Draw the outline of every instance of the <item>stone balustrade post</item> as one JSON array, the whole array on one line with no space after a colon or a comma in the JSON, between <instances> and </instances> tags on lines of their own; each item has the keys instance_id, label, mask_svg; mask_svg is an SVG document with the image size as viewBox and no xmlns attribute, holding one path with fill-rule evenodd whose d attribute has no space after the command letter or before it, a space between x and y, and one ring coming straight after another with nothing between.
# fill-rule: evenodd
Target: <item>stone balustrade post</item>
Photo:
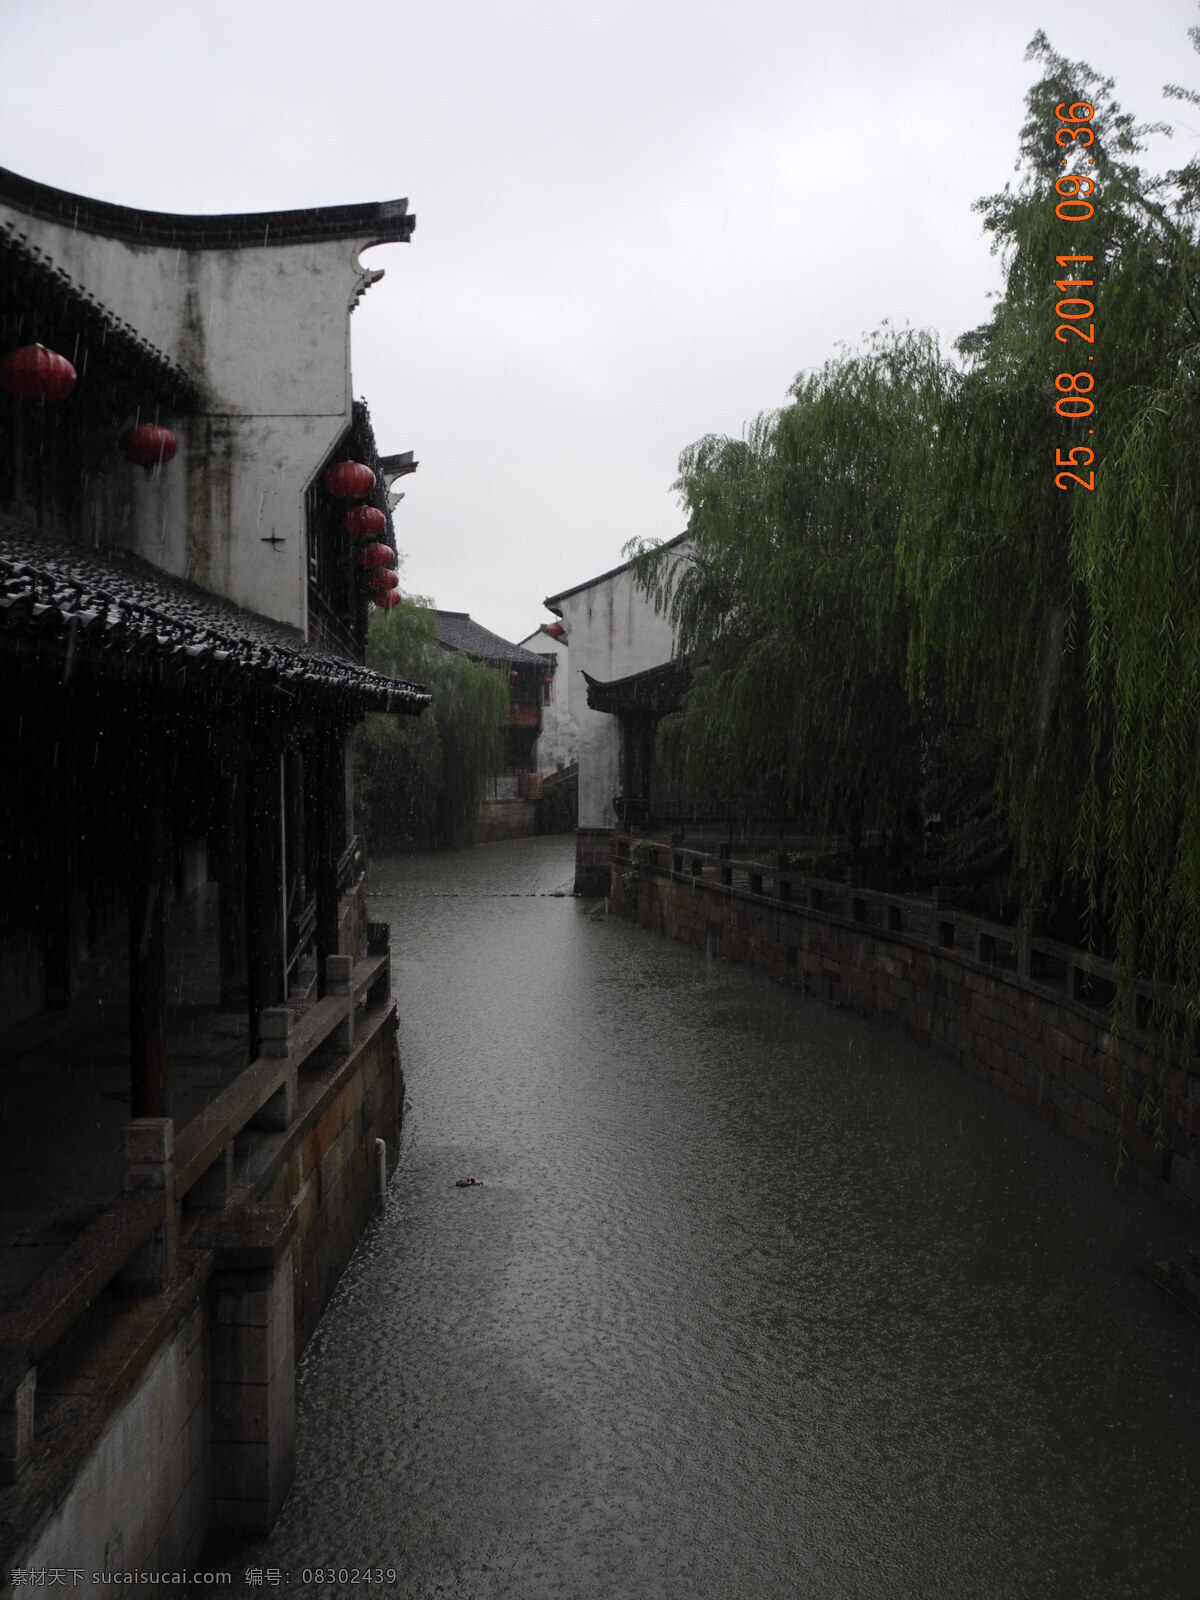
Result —
<instances>
[{"instance_id":1,"label":"stone balustrade post","mask_svg":"<svg viewBox=\"0 0 1200 1600\"><path fill-rule=\"evenodd\" d=\"M287 1006L265 1008L259 1015L260 1054L265 1058L287 1060L285 1077L279 1089L260 1109L252 1120L252 1126L262 1129L280 1131L287 1129L295 1121L298 1104L298 1085L296 1064L291 1058L291 1034L292 1012Z\"/></svg>"},{"instance_id":2,"label":"stone balustrade post","mask_svg":"<svg viewBox=\"0 0 1200 1600\"><path fill-rule=\"evenodd\" d=\"M353 964L353 958L348 955L330 955L326 961L326 996L347 999L347 1014L345 1020L333 1031L332 1038L337 1048L347 1052L352 1048L354 1015L353 998L351 991Z\"/></svg>"},{"instance_id":3,"label":"stone balustrade post","mask_svg":"<svg viewBox=\"0 0 1200 1600\"><path fill-rule=\"evenodd\" d=\"M184 1203L187 1207L198 1210L222 1211L232 1203L233 1193L233 1165L234 1147L231 1141L197 1182L193 1185L184 1198Z\"/></svg>"},{"instance_id":4,"label":"stone balustrade post","mask_svg":"<svg viewBox=\"0 0 1200 1600\"><path fill-rule=\"evenodd\" d=\"M162 1293L167 1288L177 1269L179 1240L179 1209L175 1185L173 1119L166 1117L141 1117L126 1123L122 1132L125 1163L124 1191L163 1190L165 1205L164 1220L149 1239L135 1253L120 1274L121 1287L136 1293Z\"/></svg>"}]
</instances>

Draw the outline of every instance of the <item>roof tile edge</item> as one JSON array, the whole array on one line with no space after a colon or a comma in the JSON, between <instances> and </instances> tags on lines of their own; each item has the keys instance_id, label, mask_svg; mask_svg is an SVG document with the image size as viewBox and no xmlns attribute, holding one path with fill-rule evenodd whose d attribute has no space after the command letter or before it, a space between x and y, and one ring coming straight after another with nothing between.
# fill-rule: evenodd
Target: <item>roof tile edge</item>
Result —
<instances>
[{"instance_id":1,"label":"roof tile edge","mask_svg":"<svg viewBox=\"0 0 1200 1600\"><path fill-rule=\"evenodd\" d=\"M82 196L45 185L0 166L0 200L34 217L131 243L198 249L250 248L273 244L307 243L339 239L364 239L371 243L408 242L417 222L405 199L267 212L205 215L154 212Z\"/></svg>"},{"instance_id":2,"label":"roof tile edge","mask_svg":"<svg viewBox=\"0 0 1200 1600\"><path fill-rule=\"evenodd\" d=\"M589 580L569 587L545 599L543 603L545 608L561 616L558 606L558 602L616 576L625 571L633 565L634 557ZM687 530L669 540L663 541L655 548L668 549L681 545L689 536Z\"/></svg>"}]
</instances>

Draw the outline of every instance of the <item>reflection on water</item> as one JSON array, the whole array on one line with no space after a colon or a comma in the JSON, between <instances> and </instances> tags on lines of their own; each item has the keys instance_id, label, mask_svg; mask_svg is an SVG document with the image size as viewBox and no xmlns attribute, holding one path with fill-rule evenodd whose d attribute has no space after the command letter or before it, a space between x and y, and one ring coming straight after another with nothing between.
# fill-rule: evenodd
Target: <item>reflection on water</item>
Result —
<instances>
[{"instance_id":1,"label":"reflection on water","mask_svg":"<svg viewBox=\"0 0 1200 1600\"><path fill-rule=\"evenodd\" d=\"M402 1594L461 1596L1195 1596L1200 1579L1200 1337L1134 1270L1140 1259L1182 1244L1176 1220L995 1090L889 1030L619 922L570 897L574 841L548 838L374 866L371 915L390 919L410 1112L389 1211L365 1238L303 1363L299 1385L298 1481L275 1531L254 1558L294 1574L319 1562L397 1567Z\"/></svg>"}]
</instances>

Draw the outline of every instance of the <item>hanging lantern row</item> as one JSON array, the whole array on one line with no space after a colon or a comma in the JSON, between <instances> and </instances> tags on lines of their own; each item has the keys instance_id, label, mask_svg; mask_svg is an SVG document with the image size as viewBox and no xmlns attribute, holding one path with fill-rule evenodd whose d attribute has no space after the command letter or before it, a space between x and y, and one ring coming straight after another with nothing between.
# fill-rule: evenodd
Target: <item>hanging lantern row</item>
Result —
<instances>
[{"instance_id":1,"label":"hanging lantern row","mask_svg":"<svg viewBox=\"0 0 1200 1600\"><path fill-rule=\"evenodd\" d=\"M135 426L121 435L118 444L121 453L126 460L147 468L164 464L173 459L177 452L178 442L173 431L160 425L146 423Z\"/></svg>"},{"instance_id":2,"label":"hanging lantern row","mask_svg":"<svg viewBox=\"0 0 1200 1600\"><path fill-rule=\"evenodd\" d=\"M377 536L383 533L386 527L386 519L384 513L376 507L367 505L353 507L345 512L344 523L346 531L354 537Z\"/></svg>"},{"instance_id":3,"label":"hanging lantern row","mask_svg":"<svg viewBox=\"0 0 1200 1600\"><path fill-rule=\"evenodd\" d=\"M384 567L394 567L396 560L396 553L388 546L381 543L369 543L361 548L358 558L359 565L366 570Z\"/></svg>"},{"instance_id":4,"label":"hanging lantern row","mask_svg":"<svg viewBox=\"0 0 1200 1600\"><path fill-rule=\"evenodd\" d=\"M39 343L23 347L9 353L0 364L0 382L7 391L20 398L63 399L72 392L77 382L76 369L66 358ZM170 461L177 454L178 440L173 431L158 424L139 424L126 431L118 441L118 449L125 459L148 468Z\"/></svg>"},{"instance_id":5,"label":"hanging lantern row","mask_svg":"<svg viewBox=\"0 0 1200 1600\"><path fill-rule=\"evenodd\" d=\"M39 343L13 350L0 365L0 380L7 391L20 398L63 399L74 389L77 379L76 369L66 358Z\"/></svg>"},{"instance_id":6,"label":"hanging lantern row","mask_svg":"<svg viewBox=\"0 0 1200 1600\"><path fill-rule=\"evenodd\" d=\"M337 498L360 498L370 492L376 481L374 472L365 464L351 461L343 461L331 466L324 475L323 481L326 491Z\"/></svg>"}]
</instances>

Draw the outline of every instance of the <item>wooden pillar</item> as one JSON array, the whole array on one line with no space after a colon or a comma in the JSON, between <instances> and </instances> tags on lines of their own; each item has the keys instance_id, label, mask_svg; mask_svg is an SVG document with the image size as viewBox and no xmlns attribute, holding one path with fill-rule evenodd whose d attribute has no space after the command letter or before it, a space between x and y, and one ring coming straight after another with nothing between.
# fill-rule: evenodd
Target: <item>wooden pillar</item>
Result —
<instances>
[{"instance_id":1,"label":"wooden pillar","mask_svg":"<svg viewBox=\"0 0 1200 1600\"><path fill-rule=\"evenodd\" d=\"M245 754L239 738L227 738L222 749L219 780L214 798L210 843L215 861L219 898L219 947L221 1004L234 1006L246 1003L248 963L246 933L246 844L247 776Z\"/></svg>"},{"instance_id":2,"label":"wooden pillar","mask_svg":"<svg viewBox=\"0 0 1200 1600\"><path fill-rule=\"evenodd\" d=\"M142 710L132 739L128 783L129 851L129 986L131 1109L133 1118L169 1116L166 1044L165 909L171 874L163 729Z\"/></svg>"},{"instance_id":3,"label":"wooden pillar","mask_svg":"<svg viewBox=\"0 0 1200 1600\"><path fill-rule=\"evenodd\" d=\"M306 884L304 833L304 760L301 751L290 743L284 753L286 879L290 895L295 894L293 914L299 916L305 896L312 891Z\"/></svg>"},{"instance_id":4,"label":"wooden pillar","mask_svg":"<svg viewBox=\"0 0 1200 1600\"><path fill-rule=\"evenodd\" d=\"M326 991L326 965L328 957L338 953L338 923L339 897L337 881L338 860L344 847L344 790L343 749L338 729L322 724L315 732L312 745L312 759L305 765L310 787L313 836L310 856L313 874L312 888L316 896L316 918L318 993L323 996Z\"/></svg>"},{"instance_id":5,"label":"wooden pillar","mask_svg":"<svg viewBox=\"0 0 1200 1600\"><path fill-rule=\"evenodd\" d=\"M262 1052L259 1016L263 1010L280 1005L285 998L286 928L284 893L283 762L281 731L276 723L264 721L249 728L246 761L246 932L250 1055L253 1060Z\"/></svg>"},{"instance_id":6,"label":"wooden pillar","mask_svg":"<svg viewBox=\"0 0 1200 1600\"><path fill-rule=\"evenodd\" d=\"M44 819L47 831L46 964L47 1006L53 1009L70 1007L72 997L74 972L74 921L78 898L78 811L74 789L76 777L73 746L65 731L53 739L49 753L51 768L47 790L49 802Z\"/></svg>"},{"instance_id":7,"label":"wooden pillar","mask_svg":"<svg viewBox=\"0 0 1200 1600\"><path fill-rule=\"evenodd\" d=\"M337 853L341 854L355 834L354 812L353 749L353 725L340 725L336 731L337 763L340 780L340 796L336 826L337 830Z\"/></svg>"}]
</instances>

